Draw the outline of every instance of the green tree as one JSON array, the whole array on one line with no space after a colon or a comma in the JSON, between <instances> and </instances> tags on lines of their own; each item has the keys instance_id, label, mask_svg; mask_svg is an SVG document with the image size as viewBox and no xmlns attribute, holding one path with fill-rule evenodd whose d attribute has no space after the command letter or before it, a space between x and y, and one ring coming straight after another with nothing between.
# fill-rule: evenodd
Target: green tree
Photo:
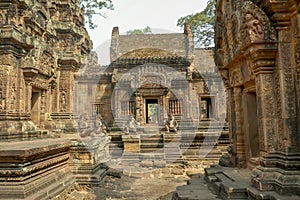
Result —
<instances>
[{"instance_id":1,"label":"green tree","mask_svg":"<svg viewBox=\"0 0 300 200\"><path fill-rule=\"evenodd\" d=\"M84 9L86 19L86 23L88 23L90 29L93 29L97 27L97 25L93 23L92 17L95 15L99 15L103 17L106 17L106 15L104 11L102 10L106 9L111 10L115 9L113 7L112 0L78 0L79 6Z\"/></svg>"},{"instance_id":2,"label":"green tree","mask_svg":"<svg viewBox=\"0 0 300 200\"><path fill-rule=\"evenodd\" d=\"M215 8L216 0L208 0L206 8L202 11L198 13L189 15L179 18L177 22L177 26L183 28L185 23L189 24L190 25L194 35L195 45L197 47L205 46L206 47L210 46L214 44L214 36L215 16Z\"/></svg>"},{"instance_id":3,"label":"green tree","mask_svg":"<svg viewBox=\"0 0 300 200\"><path fill-rule=\"evenodd\" d=\"M130 30L126 32L127 35L142 34L151 34L152 32L151 28L148 26L143 29L138 29Z\"/></svg>"}]
</instances>

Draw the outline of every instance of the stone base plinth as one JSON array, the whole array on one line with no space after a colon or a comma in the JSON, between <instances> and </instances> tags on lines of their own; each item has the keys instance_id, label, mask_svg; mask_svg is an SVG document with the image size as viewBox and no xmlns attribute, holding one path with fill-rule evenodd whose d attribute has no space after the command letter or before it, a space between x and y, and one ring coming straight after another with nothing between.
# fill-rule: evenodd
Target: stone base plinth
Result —
<instances>
[{"instance_id":1,"label":"stone base plinth","mask_svg":"<svg viewBox=\"0 0 300 200\"><path fill-rule=\"evenodd\" d=\"M42 138L47 134L46 131L37 131L37 129L33 122L28 119L29 120L8 120L0 121L0 141L15 141L30 140L38 138Z\"/></svg>"},{"instance_id":2,"label":"stone base plinth","mask_svg":"<svg viewBox=\"0 0 300 200\"><path fill-rule=\"evenodd\" d=\"M300 195L300 153L276 152L267 154L261 162L260 166L253 169L252 174L252 183L258 190L263 191L276 191L280 194L287 195Z\"/></svg>"},{"instance_id":3,"label":"stone base plinth","mask_svg":"<svg viewBox=\"0 0 300 200\"><path fill-rule=\"evenodd\" d=\"M72 113L52 113L51 116L51 120L46 121L45 124L45 128L52 131L60 133L71 134L78 134L78 125L77 120L78 122L78 116Z\"/></svg>"},{"instance_id":4,"label":"stone base plinth","mask_svg":"<svg viewBox=\"0 0 300 200\"><path fill-rule=\"evenodd\" d=\"M170 162L174 162L177 160L181 159L182 156L180 148L181 134L177 134L165 133L164 136L164 146L165 160L170 163Z\"/></svg>"},{"instance_id":5,"label":"stone base plinth","mask_svg":"<svg viewBox=\"0 0 300 200\"><path fill-rule=\"evenodd\" d=\"M49 139L45 140L26 141L18 142L0 142L0 199L48 199L58 194L71 185L75 183L75 180L69 165L69 156L68 152L70 145L70 141L66 139Z\"/></svg>"},{"instance_id":6,"label":"stone base plinth","mask_svg":"<svg viewBox=\"0 0 300 200\"><path fill-rule=\"evenodd\" d=\"M124 146L124 153L139 153L140 151L140 136L138 135L124 135L123 134L122 139Z\"/></svg>"},{"instance_id":7,"label":"stone base plinth","mask_svg":"<svg viewBox=\"0 0 300 200\"><path fill-rule=\"evenodd\" d=\"M72 170L75 175L77 183L82 184L90 184L95 185L99 184L105 175L107 170L107 167L105 163L109 162L110 157L109 150L109 143L112 138L108 136L106 137L88 137L80 139L80 138L72 140L70 149Z\"/></svg>"}]
</instances>

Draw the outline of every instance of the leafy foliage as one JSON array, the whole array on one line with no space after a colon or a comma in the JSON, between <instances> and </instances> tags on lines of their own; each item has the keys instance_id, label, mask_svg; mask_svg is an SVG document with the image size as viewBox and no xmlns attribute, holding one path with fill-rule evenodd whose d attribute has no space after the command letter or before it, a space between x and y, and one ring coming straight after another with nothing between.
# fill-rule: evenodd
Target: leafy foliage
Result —
<instances>
[{"instance_id":1,"label":"leafy foliage","mask_svg":"<svg viewBox=\"0 0 300 200\"><path fill-rule=\"evenodd\" d=\"M198 47L203 46L207 47L213 45L214 41L214 35L215 15L215 6L216 0L208 0L208 2L206 8L202 11L198 13L185 16L186 17L181 17L177 22L177 26L183 28L185 23L189 24L190 25L194 35L195 45L196 46Z\"/></svg>"},{"instance_id":2,"label":"leafy foliage","mask_svg":"<svg viewBox=\"0 0 300 200\"><path fill-rule=\"evenodd\" d=\"M148 116L154 116L158 114L158 104L148 104Z\"/></svg>"},{"instance_id":3,"label":"leafy foliage","mask_svg":"<svg viewBox=\"0 0 300 200\"><path fill-rule=\"evenodd\" d=\"M143 29L138 29L130 30L126 32L127 35L140 34L151 34L152 32L151 28L148 26Z\"/></svg>"},{"instance_id":4,"label":"leafy foliage","mask_svg":"<svg viewBox=\"0 0 300 200\"><path fill-rule=\"evenodd\" d=\"M93 29L97 27L97 25L93 23L92 18L95 15L99 15L105 17L106 17L105 12L103 12L103 9L113 10L114 9L113 7L112 0L78 0L78 2L81 8L84 8L85 15L87 20L86 23L88 23L90 29Z\"/></svg>"}]
</instances>

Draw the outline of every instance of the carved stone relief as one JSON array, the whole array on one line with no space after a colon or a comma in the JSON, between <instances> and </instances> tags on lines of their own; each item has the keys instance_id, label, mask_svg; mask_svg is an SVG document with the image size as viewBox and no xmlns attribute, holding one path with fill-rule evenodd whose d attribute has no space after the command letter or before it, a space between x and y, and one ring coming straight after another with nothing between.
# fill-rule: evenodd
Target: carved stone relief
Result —
<instances>
[{"instance_id":1,"label":"carved stone relief","mask_svg":"<svg viewBox=\"0 0 300 200\"><path fill-rule=\"evenodd\" d=\"M258 41L275 41L276 39L276 33L274 28L272 27L269 19L263 11L257 6L253 3L249 1L245 1L242 7L242 16L243 24L241 28L242 37L245 38L244 41L244 46L247 41L247 40L251 42Z\"/></svg>"},{"instance_id":2,"label":"carved stone relief","mask_svg":"<svg viewBox=\"0 0 300 200\"><path fill-rule=\"evenodd\" d=\"M230 72L230 85L234 87L236 86L240 86L243 85L244 82L242 73L241 72L239 68L238 67L234 67L236 68L231 71Z\"/></svg>"}]
</instances>

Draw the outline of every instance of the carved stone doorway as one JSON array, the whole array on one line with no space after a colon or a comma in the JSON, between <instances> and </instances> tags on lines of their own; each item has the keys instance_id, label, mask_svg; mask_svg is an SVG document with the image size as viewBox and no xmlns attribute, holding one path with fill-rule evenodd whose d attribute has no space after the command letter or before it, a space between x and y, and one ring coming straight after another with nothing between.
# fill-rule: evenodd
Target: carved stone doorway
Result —
<instances>
[{"instance_id":1,"label":"carved stone doorway","mask_svg":"<svg viewBox=\"0 0 300 200\"><path fill-rule=\"evenodd\" d=\"M159 116L158 99L147 99L145 101L147 102L145 104L146 108L146 124L158 124L159 122Z\"/></svg>"},{"instance_id":2,"label":"carved stone doorway","mask_svg":"<svg viewBox=\"0 0 300 200\"><path fill-rule=\"evenodd\" d=\"M200 105L200 117L201 119L205 118L209 118L213 117L212 114L213 116L212 111L212 103L211 98L207 97L208 98L201 98Z\"/></svg>"},{"instance_id":3,"label":"carved stone doorway","mask_svg":"<svg viewBox=\"0 0 300 200\"><path fill-rule=\"evenodd\" d=\"M31 118L35 125L39 126L40 124L40 109L41 105L40 107L41 101L41 91L37 89L33 89L32 91L31 100Z\"/></svg>"},{"instance_id":4,"label":"carved stone doorway","mask_svg":"<svg viewBox=\"0 0 300 200\"><path fill-rule=\"evenodd\" d=\"M260 152L259 145L259 135L258 130L257 109L257 104L256 93L254 92L244 92L243 97L244 123L246 123L244 132L245 132L245 144L249 144L247 145L246 146L246 157L248 163L251 159L259 156L259 150Z\"/></svg>"}]
</instances>

